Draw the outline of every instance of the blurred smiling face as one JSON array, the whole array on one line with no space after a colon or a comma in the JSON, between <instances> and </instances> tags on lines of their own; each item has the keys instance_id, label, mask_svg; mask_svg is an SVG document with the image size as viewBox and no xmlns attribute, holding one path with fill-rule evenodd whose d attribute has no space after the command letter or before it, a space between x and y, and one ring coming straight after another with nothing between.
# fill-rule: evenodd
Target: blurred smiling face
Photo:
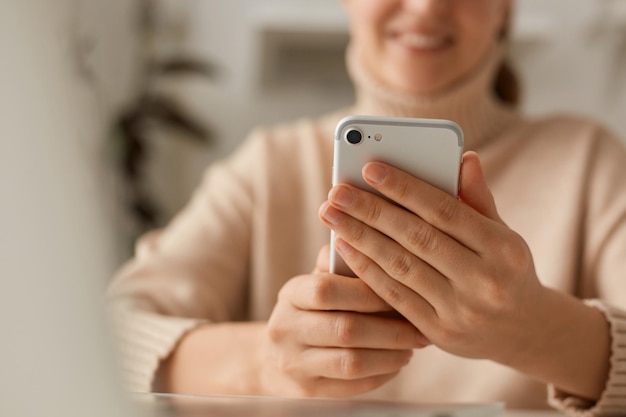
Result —
<instances>
[{"instance_id":1,"label":"blurred smiling face","mask_svg":"<svg viewBox=\"0 0 626 417\"><path fill-rule=\"evenodd\" d=\"M488 52L498 40L509 14L511 0L344 0L344 5L350 17L352 47L356 49L362 65L366 66L369 72L380 81L392 88L419 94L430 94L444 89L465 76L478 66Z\"/></svg>"}]
</instances>

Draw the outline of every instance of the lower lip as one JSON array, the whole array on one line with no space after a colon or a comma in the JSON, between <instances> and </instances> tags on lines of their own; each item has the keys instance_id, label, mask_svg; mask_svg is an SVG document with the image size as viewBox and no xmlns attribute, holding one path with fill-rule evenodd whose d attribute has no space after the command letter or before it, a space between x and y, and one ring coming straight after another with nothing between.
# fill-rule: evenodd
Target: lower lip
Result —
<instances>
[{"instance_id":1,"label":"lower lip","mask_svg":"<svg viewBox=\"0 0 626 417\"><path fill-rule=\"evenodd\" d=\"M414 45L409 44L403 41L396 37L392 36L390 40L393 45L399 49L412 54L429 55L433 55L438 54L447 50L453 45L452 41L448 40L437 45L433 47L422 47Z\"/></svg>"}]
</instances>

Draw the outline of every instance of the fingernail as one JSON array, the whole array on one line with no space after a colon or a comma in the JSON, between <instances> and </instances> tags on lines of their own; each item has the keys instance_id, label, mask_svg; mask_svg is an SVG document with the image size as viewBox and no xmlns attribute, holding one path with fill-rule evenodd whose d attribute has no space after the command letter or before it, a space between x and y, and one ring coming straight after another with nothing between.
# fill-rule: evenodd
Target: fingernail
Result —
<instances>
[{"instance_id":1,"label":"fingernail","mask_svg":"<svg viewBox=\"0 0 626 417\"><path fill-rule=\"evenodd\" d=\"M328 202L324 202L320 208L320 216L333 225L337 225L340 224L343 214L339 211L331 207Z\"/></svg>"},{"instance_id":2,"label":"fingernail","mask_svg":"<svg viewBox=\"0 0 626 417\"><path fill-rule=\"evenodd\" d=\"M380 164L374 163L370 163L364 168L363 172L364 178L370 182L375 184L379 184L383 182L387 175L387 168Z\"/></svg>"},{"instance_id":3,"label":"fingernail","mask_svg":"<svg viewBox=\"0 0 626 417\"><path fill-rule=\"evenodd\" d=\"M329 196L330 200L336 204L341 207L349 207L353 204L354 200L354 193L349 189L345 187L339 186L341 187L334 187L331 191Z\"/></svg>"}]
</instances>

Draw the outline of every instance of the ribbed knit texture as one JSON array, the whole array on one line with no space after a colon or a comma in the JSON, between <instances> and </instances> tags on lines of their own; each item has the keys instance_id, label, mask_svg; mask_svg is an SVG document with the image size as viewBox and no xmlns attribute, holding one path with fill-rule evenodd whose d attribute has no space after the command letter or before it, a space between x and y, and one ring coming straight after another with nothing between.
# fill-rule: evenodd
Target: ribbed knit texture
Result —
<instances>
[{"instance_id":1,"label":"ribbed knit texture","mask_svg":"<svg viewBox=\"0 0 626 417\"><path fill-rule=\"evenodd\" d=\"M560 391L553 386L549 386L549 403L556 408L570 415L578 417L591 417L601 415L626 416L626 393L624 389L626 385L626 312L615 308L600 300L585 300L585 304L599 309L604 313L610 325L612 338L609 376L605 390L600 400L594 404L582 399Z\"/></svg>"},{"instance_id":2,"label":"ribbed knit texture","mask_svg":"<svg viewBox=\"0 0 626 417\"><path fill-rule=\"evenodd\" d=\"M152 392L156 373L160 363L163 359L167 358L183 335L206 320L195 319L167 316L157 314L126 306L116 305L111 308L111 318L119 356L123 381L126 390L133 392Z\"/></svg>"}]
</instances>

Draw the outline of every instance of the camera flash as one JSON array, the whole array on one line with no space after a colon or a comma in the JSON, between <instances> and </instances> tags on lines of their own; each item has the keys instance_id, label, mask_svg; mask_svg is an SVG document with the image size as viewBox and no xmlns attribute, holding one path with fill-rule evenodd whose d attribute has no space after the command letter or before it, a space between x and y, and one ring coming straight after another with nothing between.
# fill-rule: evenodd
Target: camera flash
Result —
<instances>
[{"instance_id":1,"label":"camera flash","mask_svg":"<svg viewBox=\"0 0 626 417\"><path fill-rule=\"evenodd\" d=\"M376 134L374 137L375 140L377 141L381 141L382 139L382 135L380 134Z\"/></svg>"}]
</instances>

